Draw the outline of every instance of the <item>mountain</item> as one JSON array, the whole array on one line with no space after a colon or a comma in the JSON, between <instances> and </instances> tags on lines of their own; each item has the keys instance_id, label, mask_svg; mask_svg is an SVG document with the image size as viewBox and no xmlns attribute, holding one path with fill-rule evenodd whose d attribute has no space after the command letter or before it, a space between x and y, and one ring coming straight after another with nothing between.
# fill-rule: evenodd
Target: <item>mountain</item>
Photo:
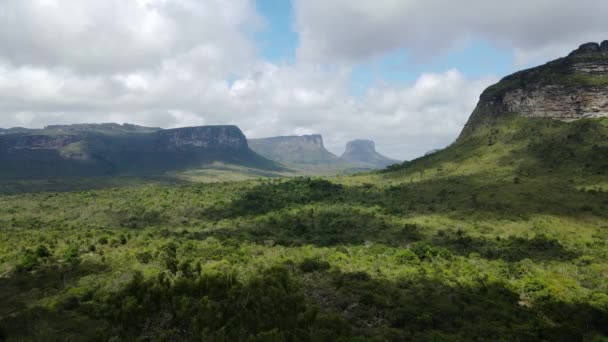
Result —
<instances>
[{"instance_id":1,"label":"mountain","mask_svg":"<svg viewBox=\"0 0 608 342\"><path fill-rule=\"evenodd\" d=\"M608 116L608 40L601 43L588 43L581 46L566 57L555 60L541 66L518 72L504 78L498 83L485 90L480 97L480 101L463 130L460 139L465 138L479 128L485 126L491 126L498 120L511 114L531 118L550 118L568 121L586 118L596 118Z\"/></svg>"},{"instance_id":2,"label":"mountain","mask_svg":"<svg viewBox=\"0 0 608 342\"><path fill-rule=\"evenodd\" d=\"M324 146L322 136L318 134L313 135L293 136L284 136L254 139L249 139L248 142L251 149L262 156L270 160L278 162L284 165L294 171L301 174L307 174L326 175L346 172L361 171L359 167L339 158L327 150Z\"/></svg>"},{"instance_id":3,"label":"mountain","mask_svg":"<svg viewBox=\"0 0 608 342\"><path fill-rule=\"evenodd\" d=\"M168 129L150 128L126 124L85 124L87 125L49 126L40 130L13 130L0 135L0 178L10 179L132 175L147 175L160 174L171 171L196 168L216 162L268 169L279 169L273 163L261 157L249 149L246 138L237 126L208 126Z\"/></svg>"},{"instance_id":4,"label":"mountain","mask_svg":"<svg viewBox=\"0 0 608 342\"><path fill-rule=\"evenodd\" d=\"M314 134L316 135L290 136L282 136L248 140L251 149L257 153L269 159L284 163L303 164L330 164L339 162L339 158L324 148L322 135Z\"/></svg>"},{"instance_id":5,"label":"mountain","mask_svg":"<svg viewBox=\"0 0 608 342\"><path fill-rule=\"evenodd\" d=\"M371 169L377 169L386 167L400 162L399 161L386 157L376 152L374 142L370 140L363 140L359 139L357 140L349 141L346 146L346 150L340 158L352 164L359 165L362 167L367 167Z\"/></svg>"},{"instance_id":6,"label":"mountain","mask_svg":"<svg viewBox=\"0 0 608 342\"><path fill-rule=\"evenodd\" d=\"M248 140L251 149L268 159L279 162L291 168L304 173L331 174L345 172L347 173L382 168L399 162L398 161L385 157L375 151L375 142L368 140L355 140L347 143L346 150L342 156L338 157L327 150L324 146L322 135L288 136L283 136Z\"/></svg>"},{"instance_id":7,"label":"mountain","mask_svg":"<svg viewBox=\"0 0 608 342\"><path fill-rule=\"evenodd\" d=\"M569 180L571 184L583 187L603 181L608 172L608 40L600 44L596 43L583 44L567 56L541 66L518 72L506 77L483 92L476 107L455 143L440 151L393 168L393 176L414 179L461 177L474 177L477 182L486 184L497 181L534 179L544 185L557 181ZM496 188L492 193L509 192Z\"/></svg>"},{"instance_id":8,"label":"mountain","mask_svg":"<svg viewBox=\"0 0 608 342\"><path fill-rule=\"evenodd\" d=\"M45 127L45 130L49 130L61 132L91 132L114 133L149 133L162 130L161 128L155 127L145 127L126 123L121 125L116 123L104 123L100 124L82 124L60 125L50 125Z\"/></svg>"},{"instance_id":9,"label":"mountain","mask_svg":"<svg viewBox=\"0 0 608 342\"><path fill-rule=\"evenodd\" d=\"M26 133L30 131L29 129L20 127L13 127L15 128L3 129L5 128L0 128L0 135L15 133Z\"/></svg>"},{"instance_id":10,"label":"mountain","mask_svg":"<svg viewBox=\"0 0 608 342\"><path fill-rule=\"evenodd\" d=\"M0 341L174 340L179 341L284 341L607 341L608 333L608 116L586 114L587 105L580 105L581 112L572 111L567 98L553 97L550 113L544 105L526 105L527 101L545 102L531 88L548 95L564 85L553 85L545 89L543 76L556 82L552 71L542 67L512 88L524 95L521 105L510 107L509 91L492 98L492 93L510 83L509 78L486 91L460 138L448 147L382 171L327 178L298 177L213 184L150 185L85 191L0 195ZM118 166L141 160L146 153L163 158L193 151L191 157L214 149L247 152L243 135L234 126L128 133L114 126L86 128L86 134L66 129L3 135L0 140L14 152L51 150L75 160L97 160L101 155L122 158ZM321 139L290 139L297 141L280 148L265 142L291 160L319 160L307 151L323 151ZM588 86L589 78L576 76L567 89L589 95L588 101L601 103L602 89ZM586 67L598 71L605 57L592 45L593 62ZM603 72L595 71L594 80L602 80Z\"/></svg>"}]
</instances>

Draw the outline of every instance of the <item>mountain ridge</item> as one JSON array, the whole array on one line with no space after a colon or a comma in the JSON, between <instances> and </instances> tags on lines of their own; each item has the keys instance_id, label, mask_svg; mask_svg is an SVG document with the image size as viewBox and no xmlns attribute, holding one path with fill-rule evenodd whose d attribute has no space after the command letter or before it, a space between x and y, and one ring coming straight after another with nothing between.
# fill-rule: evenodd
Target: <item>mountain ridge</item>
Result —
<instances>
[{"instance_id":1,"label":"mountain ridge","mask_svg":"<svg viewBox=\"0 0 608 342\"><path fill-rule=\"evenodd\" d=\"M96 125L49 126L45 129L28 130L0 135L0 161L3 165L0 178L58 178L80 176L102 176L160 174L170 171L194 168L217 162L276 170L280 170L280 167L258 155L249 148L246 138L240 129L233 125L200 126L171 129L160 129L129 125L106 124Z\"/></svg>"},{"instance_id":2,"label":"mountain ridge","mask_svg":"<svg viewBox=\"0 0 608 342\"><path fill-rule=\"evenodd\" d=\"M280 136L264 138L248 139L248 143L253 151L268 159L283 163L292 164L315 165L328 165L341 163L339 158L325 148L322 135L317 134L297 136L295 135L287 136Z\"/></svg>"},{"instance_id":3,"label":"mountain ridge","mask_svg":"<svg viewBox=\"0 0 608 342\"><path fill-rule=\"evenodd\" d=\"M549 62L543 65L517 72L505 77L495 84L487 88L480 96L479 102L463 129L458 139L463 139L481 126L491 126L501 117L512 115L517 115L525 117L544 117L562 120L576 120L584 118L596 118L608 116L608 40L601 43L587 43L582 45L567 56Z\"/></svg>"},{"instance_id":4,"label":"mountain ridge","mask_svg":"<svg viewBox=\"0 0 608 342\"><path fill-rule=\"evenodd\" d=\"M362 166L367 166L374 169L386 167L400 162L400 161L386 157L376 151L375 142L371 140L363 139L356 139L347 142L345 151L340 158L350 163Z\"/></svg>"}]
</instances>

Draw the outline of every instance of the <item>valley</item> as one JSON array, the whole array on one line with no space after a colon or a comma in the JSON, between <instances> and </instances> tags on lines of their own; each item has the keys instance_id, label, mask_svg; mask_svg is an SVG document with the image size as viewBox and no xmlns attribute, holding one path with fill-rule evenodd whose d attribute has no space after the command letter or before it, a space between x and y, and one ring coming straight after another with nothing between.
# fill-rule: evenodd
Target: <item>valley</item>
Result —
<instances>
[{"instance_id":1,"label":"valley","mask_svg":"<svg viewBox=\"0 0 608 342\"><path fill-rule=\"evenodd\" d=\"M608 123L604 102L607 54L603 43L577 49L571 56L508 77L487 89L458 139L445 148L411 161L399 162L376 153L373 141L351 142L344 158L327 152L319 135L248 140L236 126L213 126L168 130L119 125L85 127L49 127L45 133L19 131L0 135L3 183L0 203L0 338L9 341L483 341L604 341L608 335ZM553 109L573 92L582 97L564 111ZM46 167L33 172L32 163ZM54 169L58 178L45 178Z\"/></svg>"}]
</instances>

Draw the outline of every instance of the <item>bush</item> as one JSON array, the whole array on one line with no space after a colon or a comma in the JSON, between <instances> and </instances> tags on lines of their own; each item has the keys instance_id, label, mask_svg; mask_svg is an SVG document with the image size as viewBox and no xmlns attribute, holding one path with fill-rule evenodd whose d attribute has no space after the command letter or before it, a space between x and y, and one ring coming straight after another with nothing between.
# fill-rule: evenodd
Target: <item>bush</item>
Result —
<instances>
[{"instance_id":1,"label":"bush","mask_svg":"<svg viewBox=\"0 0 608 342\"><path fill-rule=\"evenodd\" d=\"M404 249L397 252L394 256L396 263L401 265L410 264L415 264L420 262L420 259L417 254L416 254L412 251L408 249Z\"/></svg>"},{"instance_id":2,"label":"bush","mask_svg":"<svg viewBox=\"0 0 608 342\"><path fill-rule=\"evenodd\" d=\"M44 245L39 245L36 250L35 253L35 255L39 258L46 258L50 256L51 254L48 248Z\"/></svg>"},{"instance_id":3,"label":"bush","mask_svg":"<svg viewBox=\"0 0 608 342\"><path fill-rule=\"evenodd\" d=\"M144 252L139 252L136 254L136 258L140 263L147 264L153 259L153 257L149 251L142 251Z\"/></svg>"},{"instance_id":4,"label":"bush","mask_svg":"<svg viewBox=\"0 0 608 342\"><path fill-rule=\"evenodd\" d=\"M68 263L72 264L76 264L80 262L80 256L79 258L80 253L79 248L77 245L70 245L64 253L64 260Z\"/></svg>"},{"instance_id":5,"label":"bush","mask_svg":"<svg viewBox=\"0 0 608 342\"><path fill-rule=\"evenodd\" d=\"M330 264L317 258L305 258L299 265L299 269L304 272L308 273L316 271L321 271L326 270L330 268Z\"/></svg>"},{"instance_id":6,"label":"bush","mask_svg":"<svg viewBox=\"0 0 608 342\"><path fill-rule=\"evenodd\" d=\"M436 247L428 244L420 243L415 243L411 248L412 252L422 261L430 261L436 258L446 259L447 260L451 260L453 257L452 253L447 249L440 247Z\"/></svg>"}]
</instances>

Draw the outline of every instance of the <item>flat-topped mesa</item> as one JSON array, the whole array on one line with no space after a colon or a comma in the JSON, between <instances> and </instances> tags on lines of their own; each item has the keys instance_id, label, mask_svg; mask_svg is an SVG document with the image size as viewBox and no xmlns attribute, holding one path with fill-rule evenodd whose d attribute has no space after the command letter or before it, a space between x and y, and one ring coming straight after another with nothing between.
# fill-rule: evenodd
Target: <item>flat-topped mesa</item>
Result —
<instances>
[{"instance_id":1,"label":"flat-topped mesa","mask_svg":"<svg viewBox=\"0 0 608 342\"><path fill-rule=\"evenodd\" d=\"M376 151L374 141L363 139L356 139L347 143L345 153L339 158L351 163L372 168L382 168L399 162L399 161L383 156Z\"/></svg>"},{"instance_id":2,"label":"flat-topped mesa","mask_svg":"<svg viewBox=\"0 0 608 342\"><path fill-rule=\"evenodd\" d=\"M507 115L517 115L525 117L544 117L568 121L586 118L608 117L608 40L600 43L590 43L584 44L567 56L545 64L541 66L518 72L504 78L498 83L488 88L481 94L479 102L460 135L459 139L467 136L481 126L493 125L497 119Z\"/></svg>"},{"instance_id":3,"label":"flat-topped mesa","mask_svg":"<svg viewBox=\"0 0 608 342\"><path fill-rule=\"evenodd\" d=\"M324 148L324 145L322 135L318 134L314 134L310 135L305 135L301 136L301 138L311 144L320 148Z\"/></svg>"},{"instance_id":4,"label":"flat-topped mesa","mask_svg":"<svg viewBox=\"0 0 608 342\"><path fill-rule=\"evenodd\" d=\"M290 136L281 136L265 138L256 139L252 139L249 141L271 141L275 143L295 143L304 144L318 148L324 148L323 137L319 134L310 134L312 135Z\"/></svg>"},{"instance_id":5,"label":"flat-topped mesa","mask_svg":"<svg viewBox=\"0 0 608 342\"><path fill-rule=\"evenodd\" d=\"M147 127L131 124L126 123L122 124L112 123L88 124L86 123L84 124L56 125L49 125L44 128L44 130L48 130L66 132L124 132L128 133L133 132L152 132L156 131L161 130L161 128L155 127Z\"/></svg>"},{"instance_id":6,"label":"flat-topped mesa","mask_svg":"<svg viewBox=\"0 0 608 342\"><path fill-rule=\"evenodd\" d=\"M204 148L244 150L248 150L248 145L246 137L238 127L233 125L222 125L220 126L208 126L192 127L164 130L157 133L161 138L161 147L169 148L171 149L189 147Z\"/></svg>"},{"instance_id":7,"label":"flat-topped mesa","mask_svg":"<svg viewBox=\"0 0 608 342\"><path fill-rule=\"evenodd\" d=\"M358 139L347 142L345 151L342 157L349 155L361 153L376 153L375 142L371 140L361 139Z\"/></svg>"},{"instance_id":8,"label":"flat-topped mesa","mask_svg":"<svg viewBox=\"0 0 608 342\"><path fill-rule=\"evenodd\" d=\"M324 164L341 162L337 157L325 149L322 136L318 134L313 135L291 136L283 136L255 139L251 139L248 141L251 149L262 156L266 158L284 163L301 164Z\"/></svg>"},{"instance_id":9,"label":"flat-topped mesa","mask_svg":"<svg viewBox=\"0 0 608 342\"><path fill-rule=\"evenodd\" d=\"M29 149L33 150L40 149L54 150L63 148L71 144L82 140L81 136L73 135L20 135L15 137L13 144L8 148L15 150L20 150Z\"/></svg>"}]
</instances>

